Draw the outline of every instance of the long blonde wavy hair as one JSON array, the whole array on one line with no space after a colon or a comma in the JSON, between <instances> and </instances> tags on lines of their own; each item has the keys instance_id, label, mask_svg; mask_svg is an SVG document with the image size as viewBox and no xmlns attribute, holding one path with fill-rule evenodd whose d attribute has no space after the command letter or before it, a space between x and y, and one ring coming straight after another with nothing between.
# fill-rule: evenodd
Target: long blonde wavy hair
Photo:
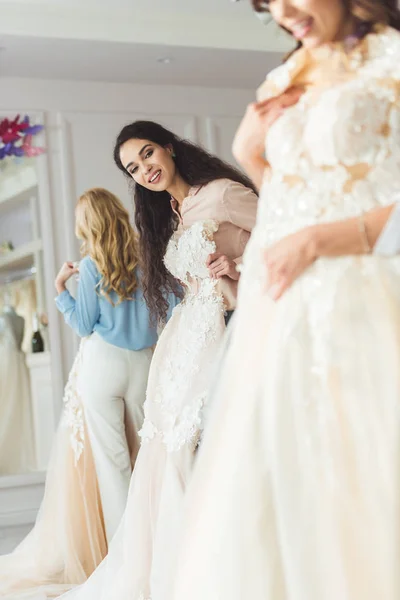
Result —
<instances>
[{"instance_id":1,"label":"long blonde wavy hair","mask_svg":"<svg viewBox=\"0 0 400 600\"><path fill-rule=\"evenodd\" d=\"M114 304L110 294L114 291L118 298L118 304L125 300L131 300L134 292L138 286L135 270L138 265L138 245L136 235L131 225L128 212L118 198L106 189L98 188L93 188L82 194L77 203L75 212L76 220L75 233L81 241L81 256L89 255L95 263L98 270L102 277L97 287L98 293L102 293L113 306Z\"/></svg>"}]
</instances>

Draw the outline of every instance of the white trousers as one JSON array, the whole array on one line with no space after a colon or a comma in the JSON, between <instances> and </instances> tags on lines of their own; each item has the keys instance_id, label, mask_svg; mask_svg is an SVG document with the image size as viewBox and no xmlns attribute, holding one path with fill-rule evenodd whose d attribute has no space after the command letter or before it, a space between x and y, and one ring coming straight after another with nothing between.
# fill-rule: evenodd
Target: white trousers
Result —
<instances>
[{"instance_id":1,"label":"white trousers","mask_svg":"<svg viewBox=\"0 0 400 600\"><path fill-rule=\"evenodd\" d=\"M152 357L152 350L131 351L108 344L95 332L85 343L79 377L79 384L88 432L96 469L108 543L111 541L125 509L133 463L139 448L138 432L142 425L144 416L143 411L149 369Z\"/></svg>"}]
</instances>

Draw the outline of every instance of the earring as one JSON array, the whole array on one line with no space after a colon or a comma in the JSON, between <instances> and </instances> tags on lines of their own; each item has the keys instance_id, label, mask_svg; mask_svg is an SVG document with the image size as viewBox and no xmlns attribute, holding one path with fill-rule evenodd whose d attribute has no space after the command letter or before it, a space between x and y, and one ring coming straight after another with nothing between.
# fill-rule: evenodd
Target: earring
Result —
<instances>
[{"instance_id":1,"label":"earring","mask_svg":"<svg viewBox=\"0 0 400 600\"><path fill-rule=\"evenodd\" d=\"M171 154L172 158L175 158L176 156L175 152L172 150Z\"/></svg>"}]
</instances>

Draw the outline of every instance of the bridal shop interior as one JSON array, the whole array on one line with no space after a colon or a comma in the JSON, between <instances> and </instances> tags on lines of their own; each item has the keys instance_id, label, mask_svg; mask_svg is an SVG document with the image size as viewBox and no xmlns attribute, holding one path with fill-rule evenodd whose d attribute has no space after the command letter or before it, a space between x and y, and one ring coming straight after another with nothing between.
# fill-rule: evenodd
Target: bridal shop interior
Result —
<instances>
[{"instance_id":1,"label":"bridal shop interior","mask_svg":"<svg viewBox=\"0 0 400 600\"><path fill-rule=\"evenodd\" d=\"M11 551L33 526L43 494L45 477L53 439L63 406L64 387L80 340L67 326L55 306L54 278L64 261L79 261L79 245L74 233L74 210L77 197L90 187L104 187L116 194L132 214L132 201L128 185L115 166L112 156L114 140L123 126L139 118L159 122L180 136L198 143L228 162L234 162L231 152L232 138L246 106L269 70L278 64L291 43L272 23L258 20L245 1L224 0L110 0L0 0L0 422L0 554ZM74 278L69 289L77 289Z\"/></svg>"}]
</instances>

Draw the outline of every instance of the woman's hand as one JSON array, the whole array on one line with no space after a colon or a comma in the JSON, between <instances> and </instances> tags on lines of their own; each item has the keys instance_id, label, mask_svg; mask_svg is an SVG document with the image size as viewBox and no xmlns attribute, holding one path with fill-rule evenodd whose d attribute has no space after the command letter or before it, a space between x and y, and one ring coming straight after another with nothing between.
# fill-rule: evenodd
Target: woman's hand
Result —
<instances>
[{"instance_id":1,"label":"woman's hand","mask_svg":"<svg viewBox=\"0 0 400 600\"><path fill-rule=\"evenodd\" d=\"M255 160L259 160L264 156L265 137L268 130L271 126L283 113L285 109L297 103L304 91L302 87L292 87L279 96L261 102L251 103L248 107L235 136L232 151L237 161L244 167Z\"/></svg>"},{"instance_id":2,"label":"woman's hand","mask_svg":"<svg viewBox=\"0 0 400 600\"><path fill-rule=\"evenodd\" d=\"M210 254L207 260L206 265L209 269L210 277L214 279L219 279L224 276L227 276L234 280L238 280L240 275L237 270L237 266L235 262L227 257L227 256L217 252L217 253Z\"/></svg>"},{"instance_id":3,"label":"woman's hand","mask_svg":"<svg viewBox=\"0 0 400 600\"><path fill-rule=\"evenodd\" d=\"M316 260L317 256L316 228L312 226L306 228L286 237L274 244L264 252L264 258L267 269L267 284L266 288L267 292L274 301L278 300L283 294L304 271Z\"/></svg>"},{"instance_id":4,"label":"woman's hand","mask_svg":"<svg viewBox=\"0 0 400 600\"><path fill-rule=\"evenodd\" d=\"M59 294L66 290L65 283L75 274L79 272L79 268L75 267L73 262L65 262L61 268L55 280L55 286L58 294Z\"/></svg>"}]
</instances>

